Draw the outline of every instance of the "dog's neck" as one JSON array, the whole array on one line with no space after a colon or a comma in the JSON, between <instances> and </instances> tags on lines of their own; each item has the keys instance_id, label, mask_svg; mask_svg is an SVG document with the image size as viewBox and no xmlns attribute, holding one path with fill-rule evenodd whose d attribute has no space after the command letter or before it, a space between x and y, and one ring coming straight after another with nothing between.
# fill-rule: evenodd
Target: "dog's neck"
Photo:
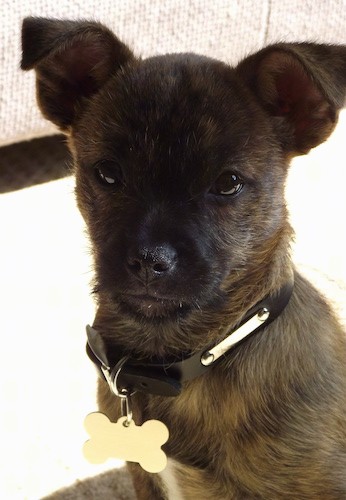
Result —
<instances>
[{"instance_id":1,"label":"dog's neck","mask_svg":"<svg viewBox=\"0 0 346 500\"><path fill-rule=\"evenodd\" d=\"M289 302L293 289L293 277L287 283L274 293L268 295L249 309L235 328L225 330L221 341L196 353L182 355L179 360L170 358L163 359L137 360L124 355L122 347L117 348L117 359L111 366L107 353L107 347L96 329L87 326L88 337L87 350L89 357L95 365L100 375L106 379L112 391L118 396L122 391L133 392L140 392L165 396L176 396L181 392L183 383L202 375L239 344L266 327L281 314Z\"/></svg>"}]
</instances>

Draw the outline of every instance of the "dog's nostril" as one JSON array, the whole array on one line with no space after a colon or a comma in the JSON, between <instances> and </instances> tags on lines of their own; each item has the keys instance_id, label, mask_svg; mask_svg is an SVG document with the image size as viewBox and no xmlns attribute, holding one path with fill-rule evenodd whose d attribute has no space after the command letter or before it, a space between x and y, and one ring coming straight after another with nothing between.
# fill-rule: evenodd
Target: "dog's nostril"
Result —
<instances>
[{"instance_id":1,"label":"dog's nostril","mask_svg":"<svg viewBox=\"0 0 346 500\"><path fill-rule=\"evenodd\" d=\"M169 264L160 262L162 263L157 263L153 265L153 270L158 273L161 273L167 271L169 268L170 267Z\"/></svg>"},{"instance_id":2,"label":"dog's nostril","mask_svg":"<svg viewBox=\"0 0 346 500\"><path fill-rule=\"evenodd\" d=\"M168 244L164 244L159 246L155 246L151 248L146 247L138 249L131 248L127 260L127 264L130 271L134 274L143 278L152 275L152 277L159 277L160 275L164 275L172 271L175 266L177 259L177 253L174 247Z\"/></svg>"}]
</instances>

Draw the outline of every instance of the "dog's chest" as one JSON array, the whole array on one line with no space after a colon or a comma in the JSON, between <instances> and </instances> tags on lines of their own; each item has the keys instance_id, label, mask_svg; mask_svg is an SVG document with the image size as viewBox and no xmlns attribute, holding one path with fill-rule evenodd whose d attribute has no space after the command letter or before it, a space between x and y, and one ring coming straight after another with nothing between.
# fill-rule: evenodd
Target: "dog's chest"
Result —
<instances>
[{"instance_id":1,"label":"dog's chest","mask_svg":"<svg viewBox=\"0 0 346 500\"><path fill-rule=\"evenodd\" d=\"M166 496L167 500L184 500L183 496L176 477L175 463L172 459L168 459L168 462L166 468L159 475L163 483Z\"/></svg>"}]
</instances>

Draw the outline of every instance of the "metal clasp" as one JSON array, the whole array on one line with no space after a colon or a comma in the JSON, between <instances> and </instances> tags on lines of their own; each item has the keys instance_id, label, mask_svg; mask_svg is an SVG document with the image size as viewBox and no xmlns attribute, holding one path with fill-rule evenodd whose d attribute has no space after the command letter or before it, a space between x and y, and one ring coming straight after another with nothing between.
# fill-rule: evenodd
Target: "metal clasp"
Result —
<instances>
[{"instance_id":1,"label":"metal clasp","mask_svg":"<svg viewBox=\"0 0 346 500\"><path fill-rule=\"evenodd\" d=\"M133 420L132 406L131 403L131 395L132 394L128 393L127 394L122 396L121 399L121 408L122 416L127 418L126 419L123 423L124 427L129 427L129 426Z\"/></svg>"},{"instance_id":2,"label":"metal clasp","mask_svg":"<svg viewBox=\"0 0 346 500\"><path fill-rule=\"evenodd\" d=\"M119 390L118 388L117 381L120 373L124 365L128 359L128 357L123 357L119 362L114 369L115 373L113 381L112 378L109 367L102 365L101 369L110 388L114 395L121 399L121 408L122 416L126 416L126 419L123 424L126 428L130 425L133 419L132 407L131 402L131 396L135 393L131 393L129 389L125 388Z\"/></svg>"}]
</instances>

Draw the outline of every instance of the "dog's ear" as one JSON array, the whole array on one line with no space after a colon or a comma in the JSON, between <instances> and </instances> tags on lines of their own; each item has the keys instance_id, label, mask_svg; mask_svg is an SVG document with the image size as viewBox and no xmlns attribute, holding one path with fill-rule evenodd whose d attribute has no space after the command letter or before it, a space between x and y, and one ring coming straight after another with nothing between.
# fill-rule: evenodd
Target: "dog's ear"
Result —
<instances>
[{"instance_id":1,"label":"dog's ear","mask_svg":"<svg viewBox=\"0 0 346 500\"><path fill-rule=\"evenodd\" d=\"M235 70L255 95L274 121L274 127L285 150L289 155L304 154L325 140L333 130L337 121L338 110L345 105L346 85L346 46L321 45L309 43L299 44L279 44L270 46L243 60Z\"/></svg>"},{"instance_id":2,"label":"dog's ear","mask_svg":"<svg viewBox=\"0 0 346 500\"><path fill-rule=\"evenodd\" d=\"M22 30L22 55L21 68L25 70L35 68L37 79L37 98L43 115L65 131L68 129L85 100L100 89L111 76L122 66L134 58L128 47L118 40L112 32L104 26L95 22L61 20L29 17L24 20Z\"/></svg>"}]
</instances>

